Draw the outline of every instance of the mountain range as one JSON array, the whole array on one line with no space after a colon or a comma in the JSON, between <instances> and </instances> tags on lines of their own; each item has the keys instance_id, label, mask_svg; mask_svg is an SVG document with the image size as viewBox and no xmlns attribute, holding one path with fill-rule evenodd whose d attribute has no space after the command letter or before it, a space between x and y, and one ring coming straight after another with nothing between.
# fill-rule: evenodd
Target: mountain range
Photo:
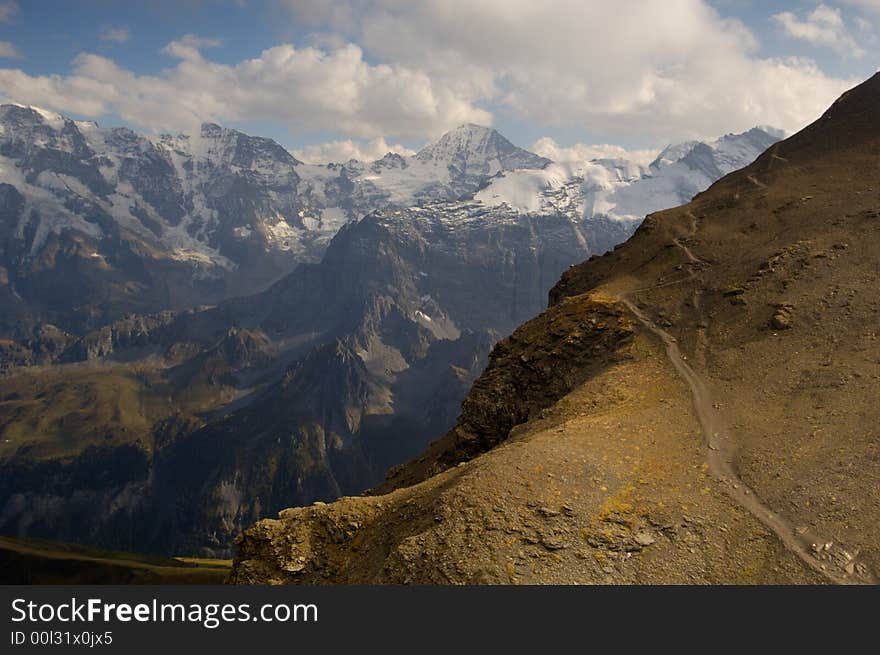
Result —
<instances>
[{"instance_id":1,"label":"mountain range","mask_svg":"<svg viewBox=\"0 0 880 655\"><path fill-rule=\"evenodd\" d=\"M379 484L389 468L417 454L454 424L465 395L486 366L493 344L544 309L548 291L568 266L613 248L631 234L646 212L684 202L723 174L747 164L780 136L766 129L667 148L648 167L621 160L597 160L576 166L558 164L516 147L492 128L464 125L408 158L390 154L373 163L304 164L272 141L205 124L197 136L143 136L125 128L105 129L34 108L7 105L0 108L0 304L0 361L5 369L0 403L0 529L4 534L61 539L112 548L171 553L229 554L235 533L289 505L331 500Z\"/></svg>"},{"instance_id":2,"label":"mountain range","mask_svg":"<svg viewBox=\"0 0 880 655\"><path fill-rule=\"evenodd\" d=\"M465 124L409 158L391 154L373 163L303 164L275 142L211 124L203 125L199 134L150 137L125 128L104 129L37 108L3 104L0 113L0 289L6 310L1 327L6 336L28 338L37 326L48 323L78 336L128 315L182 309L261 291L302 263L319 261L331 238L345 224L375 210L472 199L490 209L505 204L524 214L561 214L575 223L611 219L611 238L596 224L594 252L611 246L651 209L685 200L732 167L746 163L780 135L758 129L711 144L689 143L666 149L647 170L623 161L596 161L585 165L589 171L574 171L514 146L494 129ZM645 191L621 189L645 186Z\"/></svg>"}]
</instances>

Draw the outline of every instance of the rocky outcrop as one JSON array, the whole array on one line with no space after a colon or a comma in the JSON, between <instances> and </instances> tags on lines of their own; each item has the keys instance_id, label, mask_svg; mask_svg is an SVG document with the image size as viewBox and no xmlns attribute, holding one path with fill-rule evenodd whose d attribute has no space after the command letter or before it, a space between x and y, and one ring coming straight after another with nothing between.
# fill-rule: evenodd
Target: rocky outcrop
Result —
<instances>
[{"instance_id":1,"label":"rocky outcrop","mask_svg":"<svg viewBox=\"0 0 880 655\"><path fill-rule=\"evenodd\" d=\"M626 355L628 344L635 332L632 322L620 304L596 294L570 298L517 329L512 335L497 344L490 355L488 368L477 380L463 403L461 414L455 426L445 437L434 443L422 457L390 470L385 481L374 493L381 493L418 482L491 449L507 439L513 428L537 417L545 410L597 372Z\"/></svg>"},{"instance_id":2,"label":"rocky outcrop","mask_svg":"<svg viewBox=\"0 0 880 655\"><path fill-rule=\"evenodd\" d=\"M0 340L0 371L9 370L19 367L27 367L54 363L64 356L68 349L78 342L77 338L50 324L40 324L33 329L32 334L22 340Z\"/></svg>"},{"instance_id":3,"label":"rocky outcrop","mask_svg":"<svg viewBox=\"0 0 880 655\"><path fill-rule=\"evenodd\" d=\"M166 311L153 315L130 315L88 334L66 348L59 358L61 362L69 362L86 361L110 356L121 350L130 350L158 345L162 339L161 329L171 323L176 316L175 312Z\"/></svg>"}]
</instances>

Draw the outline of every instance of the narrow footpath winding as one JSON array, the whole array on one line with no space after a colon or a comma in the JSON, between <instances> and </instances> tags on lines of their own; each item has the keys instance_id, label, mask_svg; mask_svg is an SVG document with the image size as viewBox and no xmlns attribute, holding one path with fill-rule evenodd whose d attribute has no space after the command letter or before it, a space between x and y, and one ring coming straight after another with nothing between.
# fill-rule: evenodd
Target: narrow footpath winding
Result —
<instances>
[{"instance_id":1,"label":"narrow footpath winding","mask_svg":"<svg viewBox=\"0 0 880 655\"><path fill-rule=\"evenodd\" d=\"M724 425L706 380L693 369L683 355L675 338L659 326L627 295L620 298L642 325L659 338L665 347L666 354L673 366L690 388L697 417L701 426L708 452L707 457L710 471L725 487L732 499L749 512L778 537L785 547L831 582L837 584L877 583L869 569L858 562L858 553L849 553L838 545L802 529L798 530L787 520L767 506L741 479L733 466L735 445ZM689 279L696 279L695 266L706 264L678 239L673 242L688 258ZM708 318L702 315L698 289L694 290L694 307L700 318L700 325L706 326ZM696 233L697 224L696 217L690 214L692 234ZM705 344L705 326L698 337L698 344Z\"/></svg>"}]
</instances>

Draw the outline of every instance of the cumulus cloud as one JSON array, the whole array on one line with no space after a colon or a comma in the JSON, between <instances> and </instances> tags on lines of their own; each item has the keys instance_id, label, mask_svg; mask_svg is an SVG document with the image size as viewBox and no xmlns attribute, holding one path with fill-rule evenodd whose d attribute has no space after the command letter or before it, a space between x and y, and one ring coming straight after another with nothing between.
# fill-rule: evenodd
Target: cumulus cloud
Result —
<instances>
[{"instance_id":1,"label":"cumulus cloud","mask_svg":"<svg viewBox=\"0 0 880 655\"><path fill-rule=\"evenodd\" d=\"M315 0L290 0L289 5L299 23L312 25L320 35L329 32L359 43L372 57L389 62L406 62L472 101L487 103L536 124L580 126L612 136L644 136L668 139L705 137L767 123L797 130L820 114L840 93L857 81L829 78L807 59L775 59L758 57L756 38L741 22L724 18L704 0L622 0L616 3L584 2L580 0L481 0L426 0L416 3L399 0L350 0L331 4Z\"/></svg>"},{"instance_id":2,"label":"cumulus cloud","mask_svg":"<svg viewBox=\"0 0 880 655\"><path fill-rule=\"evenodd\" d=\"M173 57L185 60L200 58L200 51L203 49L220 47L223 43L219 39L191 34L187 34L179 39L171 42L162 49L163 53Z\"/></svg>"},{"instance_id":3,"label":"cumulus cloud","mask_svg":"<svg viewBox=\"0 0 880 655\"><path fill-rule=\"evenodd\" d=\"M11 1L0 3L0 22L9 22L19 14L19 7L16 1Z\"/></svg>"},{"instance_id":4,"label":"cumulus cloud","mask_svg":"<svg viewBox=\"0 0 880 655\"><path fill-rule=\"evenodd\" d=\"M427 74L404 66L367 63L360 48L352 43L332 51L281 45L263 51L260 56L231 66L208 60L200 50L216 42L190 36L167 45L163 52L178 59L177 65L157 75L138 75L116 64L113 60L93 54L82 54L75 58L71 75L31 76L19 70L0 70L0 95L8 99L96 117L113 113L134 124L156 130L190 130L202 121L269 120L286 124L293 134L335 130L358 138L397 137L420 137L466 122L491 123L491 115L460 96L451 87L437 84Z\"/></svg>"},{"instance_id":5,"label":"cumulus cloud","mask_svg":"<svg viewBox=\"0 0 880 655\"><path fill-rule=\"evenodd\" d=\"M724 18L704 0L621 0L615 4L576 0L426 0L416 3L405 0L288 0L297 24L313 31L311 46L285 44L267 49L254 58L230 64L213 61L207 49L218 42L191 34L167 45L163 52L177 61L159 74L140 75L94 53L77 56L70 74L33 76L16 69L0 70L0 97L94 117L115 113L135 125L156 130L188 130L201 121L267 120L287 125L293 136L326 131L354 139L430 139L462 123L490 124L496 111L539 126L584 127L611 140L623 137L651 141L709 137L766 123L795 131L817 117L841 93L858 81L828 77L811 60L760 58L754 36L742 23Z\"/></svg>"},{"instance_id":6,"label":"cumulus cloud","mask_svg":"<svg viewBox=\"0 0 880 655\"><path fill-rule=\"evenodd\" d=\"M128 28L123 26L115 26L109 25L103 27L99 35L100 40L119 44L127 42L130 37L130 32Z\"/></svg>"},{"instance_id":7,"label":"cumulus cloud","mask_svg":"<svg viewBox=\"0 0 880 655\"><path fill-rule=\"evenodd\" d=\"M781 25L787 35L793 38L806 41L812 44L829 47L841 55L859 58L863 56L865 52L854 39L847 28L839 9L820 4L803 19L799 19L793 12L783 12L775 15L771 18Z\"/></svg>"},{"instance_id":8,"label":"cumulus cloud","mask_svg":"<svg viewBox=\"0 0 880 655\"><path fill-rule=\"evenodd\" d=\"M366 162L377 160L390 153L406 156L414 155L415 151L398 144L388 144L384 138L379 137L368 142L358 142L348 139L307 146L293 151L294 156L303 161L309 163L345 162L353 159Z\"/></svg>"},{"instance_id":9,"label":"cumulus cloud","mask_svg":"<svg viewBox=\"0 0 880 655\"><path fill-rule=\"evenodd\" d=\"M18 49L15 46L15 45L8 41L0 41L0 58L19 58L22 56Z\"/></svg>"},{"instance_id":10,"label":"cumulus cloud","mask_svg":"<svg viewBox=\"0 0 880 655\"><path fill-rule=\"evenodd\" d=\"M579 143L569 146L562 146L550 137L542 137L531 146L530 151L559 163L577 164L596 159L625 159L641 165L649 165L659 153L659 149L639 149L631 150L616 145L602 144L595 145Z\"/></svg>"}]
</instances>

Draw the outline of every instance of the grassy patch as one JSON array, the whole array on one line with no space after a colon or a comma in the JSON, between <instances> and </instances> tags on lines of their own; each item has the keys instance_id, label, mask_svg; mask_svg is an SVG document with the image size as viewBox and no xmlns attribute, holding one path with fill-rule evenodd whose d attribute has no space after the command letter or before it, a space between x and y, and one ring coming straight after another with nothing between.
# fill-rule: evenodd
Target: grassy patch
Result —
<instances>
[{"instance_id":1,"label":"grassy patch","mask_svg":"<svg viewBox=\"0 0 880 655\"><path fill-rule=\"evenodd\" d=\"M0 537L0 581L5 584L220 584L224 582L231 567L231 560L215 560L200 558L172 558L113 551L104 551L77 545L43 540Z\"/></svg>"}]
</instances>

